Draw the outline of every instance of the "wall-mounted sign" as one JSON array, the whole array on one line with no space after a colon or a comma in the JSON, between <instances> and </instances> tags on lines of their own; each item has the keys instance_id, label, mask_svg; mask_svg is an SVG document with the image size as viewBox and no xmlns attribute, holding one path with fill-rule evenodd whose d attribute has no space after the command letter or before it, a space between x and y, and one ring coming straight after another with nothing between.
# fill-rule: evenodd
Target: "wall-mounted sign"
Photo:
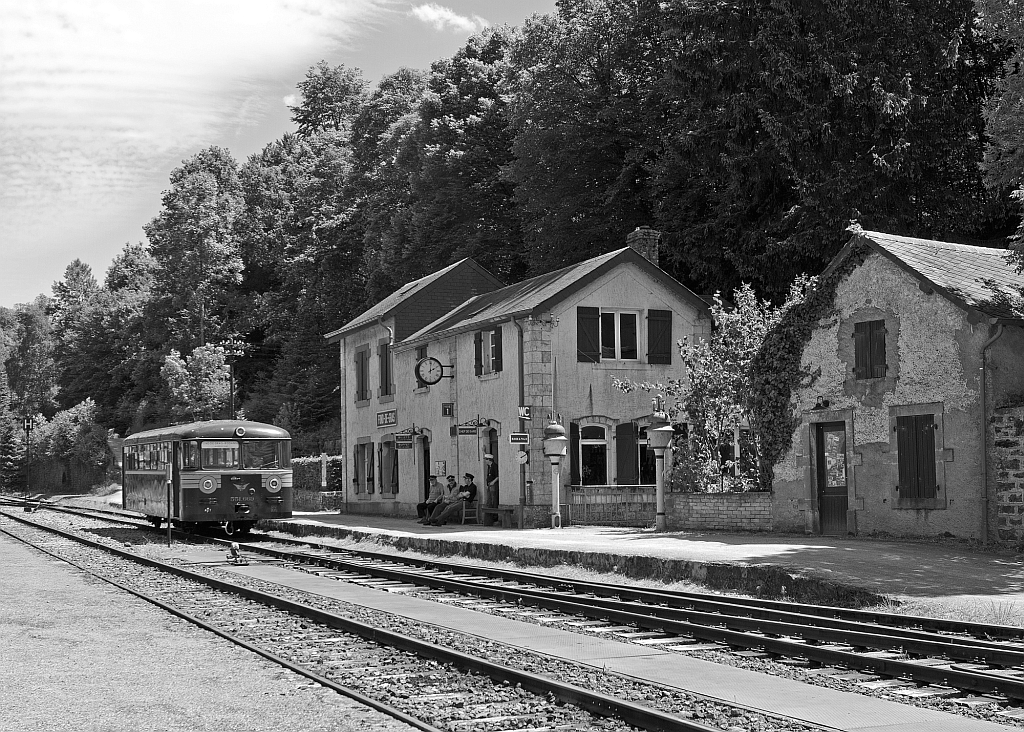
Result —
<instances>
[{"instance_id":1,"label":"wall-mounted sign","mask_svg":"<svg viewBox=\"0 0 1024 732\"><path fill-rule=\"evenodd\" d=\"M523 406L518 406L518 413L519 419L528 420L532 420L531 413L531 406L527 405Z\"/></svg>"},{"instance_id":2,"label":"wall-mounted sign","mask_svg":"<svg viewBox=\"0 0 1024 732\"><path fill-rule=\"evenodd\" d=\"M440 478L445 476L446 472L446 461L442 460L434 461L434 474Z\"/></svg>"},{"instance_id":3,"label":"wall-mounted sign","mask_svg":"<svg viewBox=\"0 0 1024 732\"><path fill-rule=\"evenodd\" d=\"M413 445L413 434L397 434L395 437L395 445L396 449L411 449Z\"/></svg>"},{"instance_id":4,"label":"wall-mounted sign","mask_svg":"<svg viewBox=\"0 0 1024 732\"><path fill-rule=\"evenodd\" d=\"M458 435L477 435L477 428L474 426L458 426Z\"/></svg>"},{"instance_id":5,"label":"wall-mounted sign","mask_svg":"<svg viewBox=\"0 0 1024 732\"><path fill-rule=\"evenodd\" d=\"M454 414L454 403L442 403L442 416L447 417L452 417Z\"/></svg>"},{"instance_id":6,"label":"wall-mounted sign","mask_svg":"<svg viewBox=\"0 0 1024 732\"><path fill-rule=\"evenodd\" d=\"M397 410L386 410L388 411L377 412L376 417L376 424L378 428L393 426L397 425Z\"/></svg>"},{"instance_id":7,"label":"wall-mounted sign","mask_svg":"<svg viewBox=\"0 0 1024 732\"><path fill-rule=\"evenodd\" d=\"M522 432L522 433L517 432L509 433L509 442L512 444L530 444L530 437L529 433Z\"/></svg>"}]
</instances>

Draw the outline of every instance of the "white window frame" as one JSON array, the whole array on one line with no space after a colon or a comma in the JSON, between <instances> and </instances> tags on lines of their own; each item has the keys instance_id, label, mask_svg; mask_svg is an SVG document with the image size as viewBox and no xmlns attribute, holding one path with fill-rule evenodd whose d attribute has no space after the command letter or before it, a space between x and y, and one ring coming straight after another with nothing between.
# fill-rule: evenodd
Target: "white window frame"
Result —
<instances>
[{"instance_id":1,"label":"white window frame","mask_svg":"<svg viewBox=\"0 0 1024 732\"><path fill-rule=\"evenodd\" d=\"M637 310L606 308L601 308L599 316L598 331L600 353L602 361L608 360L627 361L641 361L640 355L644 352L642 340L642 312ZM631 358L623 358L621 354L622 350L622 315L628 315L634 317L636 342L636 356ZM605 315L614 315L614 323L615 342L612 347L613 355L606 355L606 345L604 339L604 323Z\"/></svg>"},{"instance_id":2,"label":"white window frame","mask_svg":"<svg viewBox=\"0 0 1024 732\"><path fill-rule=\"evenodd\" d=\"M579 425L580 433L577 458L580 471L580 479L581 485L607 485L610 478L610 469L611 451L609 443L609 426L598 423L584 423ZM584 467L583 454L585 446L596 446L598 445L604 446L604 451L605 463L604 467L605 477L605 482L600 484L595 483L591 484L585 483L583 473ZM605 436L601 439L587 438L583 438L583 430L591 427L600 428Z\"/></svg>"},{"instance_id":3,"label":"white window frame","mask_svg":"<svg viewBox=\"0 0 1024 732\"><path fill-rule=\"evenodd\" d=\"M496 373L493 368L496 342L494 329L481 331L481 374L488 374Z\"/></svg>"}]
</instances>

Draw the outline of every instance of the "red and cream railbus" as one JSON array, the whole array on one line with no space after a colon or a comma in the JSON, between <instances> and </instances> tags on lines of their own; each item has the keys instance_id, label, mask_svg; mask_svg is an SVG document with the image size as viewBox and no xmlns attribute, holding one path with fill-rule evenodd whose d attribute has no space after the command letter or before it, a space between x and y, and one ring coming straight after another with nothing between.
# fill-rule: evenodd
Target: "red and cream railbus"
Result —
<instances>
[{"instance_id":1,"label":"red and cream railbus","mask_svg":"<svg viewBox=\"0 0 1024 732\"><path fill-rule=\"evenodd\" d=\"M291 442L288 432L273 425L237 420L214 420L155 429L131 435L124 440L122 466L123 508L143 514L158 528L165 520L186 527L220 525L228 535L245 534L260 518L290 518L292 510ZM168 480L170 484L170 512L168 508Z\"/></svg>"}]
</instances>

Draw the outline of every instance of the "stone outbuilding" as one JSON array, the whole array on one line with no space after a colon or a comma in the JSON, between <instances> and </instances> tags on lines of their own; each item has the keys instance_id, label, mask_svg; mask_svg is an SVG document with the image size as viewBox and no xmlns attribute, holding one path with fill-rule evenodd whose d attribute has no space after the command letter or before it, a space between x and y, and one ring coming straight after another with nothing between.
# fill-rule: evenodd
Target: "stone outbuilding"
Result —
<instances>
[{"instance_id":1,"label":"stone outbuilding","mask_svg":"<svg viewBox=\"0 0 1024 732\"><path fill-rule=\"evenodd\" d=\"M627 238L630 246L506 287L492 287L493 278L479 274L481 285L474 293L458 277L443 279L448 295L458 301L414 331L391 324L389 313L418 313L422 307L408 304L410 293L431 299L432 284L406 288L328 336L341 347L343 431L350 461L348 512L414 516L416 504L425 498L427 475L473 475L481 491L481 505L522 526L549 526L552 496L551 467L542 450L543 429L550 418L561 419L570 441L562 484L624 486L654 481L654 460L643 433L653 411L649 394L625 394L613 386L613 377L659 382L679 375L678 340L702 336L710 327L708 304L656 266L658 233L643 226ZM497 490L485 490L488 470L498 475ZM459 267L479 268L466 259ZM438 280L438 273L418 282ZM483 460L493 454L493 468ZM389 345L387 327L395 330Z\"/></svg>"},{"instance_id":2,"label":"stone outbuilding","mask_svg":"<svg viewBox=\"0 0 1024 732\"><path fill-rule=\"evenodd\" d=\"M802 364L812 378L793 394L800 419L789 453L774 470L773 529L827 534L952 535L984 541L1024 541L1024 305L1021 295L1024 279L1002 250L905 237L858 229L820 278L822 287L835 288L830 310L820 316L803 351Z\"/></svg>"}]
</instances>

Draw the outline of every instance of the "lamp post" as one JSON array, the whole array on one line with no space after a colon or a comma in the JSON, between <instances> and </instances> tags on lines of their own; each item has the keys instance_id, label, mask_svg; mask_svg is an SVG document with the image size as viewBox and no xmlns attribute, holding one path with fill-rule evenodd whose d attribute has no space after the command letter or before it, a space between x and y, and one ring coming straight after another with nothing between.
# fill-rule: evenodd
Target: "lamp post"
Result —
<instances>
[{"instance_id":1,"label":"lamp post","mask_svg":"<svg viewBox=\"0 0 1024 732\"><path fill-rule=\"evenodd\" d=\"M661 531L666 530L665 503L665 466L664 461L666 449L670 446L673 435L673 430L659 400L655 400L655 408L650 425L647 430L648 438L648 443L655 452L656 460L656 530Z\"/></svg>"},{"instance_id":2,"label":"lamp post","mask_svg":"<svg viewBox=\"0 0 1024 732\"><path fill-rule=\"evenodd\" d=\"M565 436L565 429L553 420L544 429L543 447L545 456L551 461L552 473L552 505L551 528L561 528L560 502L560 461L566 453L568 440Z\"/></svg>"}]
</instances>

